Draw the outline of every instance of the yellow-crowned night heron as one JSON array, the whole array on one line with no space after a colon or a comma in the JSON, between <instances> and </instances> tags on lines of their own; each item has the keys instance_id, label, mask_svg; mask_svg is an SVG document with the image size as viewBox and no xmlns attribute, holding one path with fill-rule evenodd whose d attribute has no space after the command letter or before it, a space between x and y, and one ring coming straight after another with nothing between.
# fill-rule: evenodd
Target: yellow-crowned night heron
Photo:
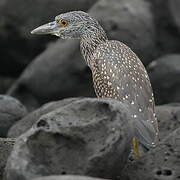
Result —
<instances>
[{"instance_id":1,"label":"yellow-crowned night heron","mask_svg":"<svg viewBox=\"0 0 180 180\"><path fill-rule=\"evenodd\" d=\"M75 38L80 40L80 46L82 54L88 65L92 71L95 92L99 98L113 98L125 103L128 103L132 110L133 124L135 128L135 133L133 141L134 149L137 156L139 156L138 151L138 141L145 147L148 149L155 146L158 135L158 126L154 111L154 100L151 85L146 71L143 65L137 56L131 49L121 42L113 40L108 40L105 32L98 22L87 13L80 11L73 11L56 16L55 21L41 26L32 31L32 34L52 34L64 39Z\"/></svg>"}]
</instances>

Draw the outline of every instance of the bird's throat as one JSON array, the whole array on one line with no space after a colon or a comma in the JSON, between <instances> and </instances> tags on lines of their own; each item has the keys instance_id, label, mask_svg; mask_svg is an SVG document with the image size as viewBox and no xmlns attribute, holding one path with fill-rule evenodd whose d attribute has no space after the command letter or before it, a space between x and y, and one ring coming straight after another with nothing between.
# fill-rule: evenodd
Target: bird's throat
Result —
<instances>
[{"instance_id":1,"label":"bird's throat","mask_svg":"<svg viewBox=\"0 0 180 180\"><path fill-rule=\"evenodd\" d=\"M80 42L80 46L81 52L88 66L91 67L91 66L93 59L93 54L96 49L98 46L99 45L107 40L108 40L106 35L104 31L104 33L96 34L97 35L93 34L90 33L85 36L82 37Z\"/></svg>"}]
</instances>

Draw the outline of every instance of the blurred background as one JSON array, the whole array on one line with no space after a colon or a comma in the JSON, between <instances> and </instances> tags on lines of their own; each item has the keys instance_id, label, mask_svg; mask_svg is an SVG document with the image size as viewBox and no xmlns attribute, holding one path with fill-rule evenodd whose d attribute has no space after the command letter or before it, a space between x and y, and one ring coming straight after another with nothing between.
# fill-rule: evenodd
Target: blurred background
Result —
<instances>
[{"instance_id":1,"label":"blurred background","mask_svg":"<svg viewBox=\"0 0 180 180\"><path fill-rule=\"evenodd\" d=\"M108 35L109 39L115 39L123 42L133 49L146 67L148 71L154 92L156 104L165 104L173 102L180 102L180 0L90 0L0 0L0 90L0 94L7 94L18 98L30 111L47 102L68 97L85 96L95 97L92 81L91 73L80 54L78 41L71 40L65 41L53 36L39 36L31 35L30 31L38 26L53 20L56 15L72 10L81 10L86 11L98 19Z\"/></svg>"}]
</instances>

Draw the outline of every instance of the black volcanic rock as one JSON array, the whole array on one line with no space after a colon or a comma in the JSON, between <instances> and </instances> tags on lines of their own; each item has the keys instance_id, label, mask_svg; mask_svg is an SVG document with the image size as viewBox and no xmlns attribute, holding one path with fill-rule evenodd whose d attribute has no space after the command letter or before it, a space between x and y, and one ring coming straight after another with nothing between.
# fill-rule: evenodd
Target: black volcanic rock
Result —
<instances>
[{"instance_id":1,"label":"black volcanic rock","mask_svg":"<svg viewBox=\"0 0 180 180\"><path fill-rule=\"evenodd\" d=\"M64 176L66 175L62 176L48 176L32 179L28 179L31 180L102 180L104 179L90 177L84 176L76 176L70 175L72 176L68 175Z\"/></svg>"},{"instance_id":2,"label":"black volcanic rock","mask_svg":"<svg viewBox=\"0 0 180 180\"><path fill-rule=\"evenodd\" d=\"M169 55L163 56L153 61L148 67L149 76L151 81L152 87L154 91L155 99L157 104L165 104L173 102L180 102L180 55L178 54L171 54Z\"/></svg>"},{"instance_id":3,"label":"black volcanic rock","mask_svg":"<svg viewBox=\"0 0 180 180\"><path fill-rule=\"evenodd\" d=\"M157 106L156 107L156 115L158 120L160 135L160 139L163 140L165 138L175 130L180 127L180 104L178 103L176 104L168 104Z\"/></svg>"},{"instance_id":4,"label":"black volcanic rock","mask_svg":"<svg viewBox=\"0 0 180 180\"><path fill-rule=\"evenodd\" d=\"M45 51L34 60L27 68L20 77L15 83L9 91L8 94L16 97L22 101L26 106L26 99L21 95L23 94L32 95L42 104L47 102L64 98L68 97L85 96L93 96L94 92L92 83L92 79L90 71L84 61L80 55L79 48L79 43L73 40L71 41L60 40L53 44Z\"/></svg>"},{"instance_id":5,"label":"black volcanic rock","mask_svg":"<svg viewBox=\"0 0 180 180\"><path fill-rule=\"evenodd\" d=\"M99 20L103 27L106 31L108 35L109 39L118 40L124 43L130 47L140 58L142 62L146 65L153 60L154 57L156 57L155 36L155 28L153 16L151 9L150 3L149 3L144 0L101 0L96 3L90 10L90 14L91 14Z\"/></svg>"},{"instance_id":6,"label":"black volcanic rock","mask_svg":"<svg viewBox=\"0 0 180 180\"><path fill-rule=\"evenodd\" d=\"M43 115L60 108L65 106L73 102L82 99L80 98L69 98L65 99L58 101L51 102L46 104L34 111L30 113L12 126L9 131L8 133L8 137L17 137L29 130L36 121Z\"/></svg>"},{"instance_id":7,"label":"black volcanic rock","mask_svg":"<svg viewBox=\"0 0 180 180\"><path fill-rule=\"evenodd\" d=\"M33 126L34 127L18 138L7 163L5 177L6 180L18 180L22 179L24 180L36 177L51 175L72 174L94 176L92 177L114 178L119 174L125 165L129 155L133 130L130 123L131 117L130 111L126 105L119 102L119 101L107 99L91 99L87 98L72 103L64 107L51 112L41 117Z\"/></svg>"},{"instance_id":8,"label":"black volcanic rock","mask_svg":"<svg viewBox=\"0 0 180 180\"><path fill-rule=\"evenodd\" d=\"M173 22L175 25L176 26L177 26L180 31L180 1L176 0L168 0L168 5L171 16L169 17L171 17Z\"/></svg>"},{"instance_id":9,"label":"black volcanic rock","mask_svg":"<svg viewBox=\"0 0 180 180\"><path fill-rule=\"evenodd\" d=\"M177 18L180 11L179 1L180 0L165 0L167 1L161 0L146 0L152 5L151 7L154 17L155 26L156 31L155 35L156 41L156 46L158 53L158 57L161 56L172 53L176 53L180 52L180 48L179 44L180 40L180 34L178 31L177 24L176 26L175 18L172 16L177 16Z\"/></svg>"},{"instance_id":10,"label":"black volcanic rock","mask_svg":"<svg viewBox=\"0 0 180 180\"><path fill-rule=\"evenodd\" d=\"M19 120L27 114L27 110L26 109L19 101L14 98L8 96L2 95L0 95L0 137L4 137L6 136L9 129L15 122Z\"/></svg>"},{"instance_id":11,"label":"black volcanic rock","mask_svg":"<svg viewBox=\"0 0 180 180\"><path fill-rule=\"evenodd\" d=\"M123 174L121 178L124 180L174 180L178 180L180 177L180 128L179 128L173 132L153 150L148 153L143 157L141 159L134 163L129 164L123 172Z\"/></svg>"},{"instance_id":12,"label":"black volcanic rock","mask_svg":"<svg viewBox=\"0 0 180 180\"><path fill-rule=\"evenodd\" d=\"M14 78L8 77L0 76L0 94L5 94L6 92L10 87L15 80Z\"/></svg>"},{"instance_id":13,"label":"black volcanic rock","mask_svg":"<svg viewBox=\"0 0 180 180\"><path fill-rule=\"evenodd\" d=\"M3 177L4 169L6 165L7 159L8 158L15 143L15 139L11 138L0 138L0 179Z\"/></svg>"}]
</instances>

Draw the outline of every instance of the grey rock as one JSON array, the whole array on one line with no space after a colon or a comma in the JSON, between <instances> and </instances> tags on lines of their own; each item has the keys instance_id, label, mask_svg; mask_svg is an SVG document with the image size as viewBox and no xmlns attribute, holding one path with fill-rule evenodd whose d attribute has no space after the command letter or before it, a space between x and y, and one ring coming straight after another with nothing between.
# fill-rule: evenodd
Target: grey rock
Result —
<instances>
[{"instance_id":1,"label":"grey rock","mask_svg":"<svg viewBox=\"0 0 180 180\"><path fill-rule=\"evenodd\" d=\"M11 138L0 138L0 179L3 177L4 169L6 165L7 159L8 158L15 143L15 139Z\"/></svg>"},{"instance_id":2,"label":"grey rock","mask_svg":"<svg viewBox=\"0 0 180 180\"><path fill-rule=\"evenodd\" d=\"M52 21L54 16L60 13L67 11L80 9L85 11L89 9L97 0L76 0L76 3L74 3L74 0L39 0L34 1L30 0L25 1L21 0L13 0L15 1L7 0L1 0L0 7L0 17L1 15L0 23L0 49L4 49L1 51L0 72L4 74L18 75L27 64L40 52L46 48L47 42L51 41L56 38L48 37L33 37L30 33L30 31L41 24L51 20Z\"/></svg>"},{"instance_id":3,"label":"grey rock","mask_svg":"<svg viewBox=\"0 0 180 180\"><path fill-rule=\"evenodd\" d=\"M178 28L180 31L180 1L176 0L168 0L169 11L171 15L170 17L171 17L173 22Z\"/></svg>"},{"instance_id":4,"label":"grey rock","mask_svg":"<svg viewBox=\"0 0 180 180\"><path fill-rule=\"evenodd\" d=\"M102 180L104 179L90 177L84 176L71 176L73 175L69 176L71 175L68 175L64 176L51 176L36 178L32 180Z\"/></svg>"},{"instance_id":5,"label":"grey rock","mask_svg":"<svg viewBox=\"0 0 180 180\"><path fill-rule=\"evenodd\" d=\"M10 77L6 77L0 76L0 94L5 94L6 92L10 87L15 80L15 79Z\"/></svg>"},{"instance_id":6,"label":"grey rock","mask_svg":"<svg viewBox=\"0 0 180 180\"><path fill-rule=\"evenodd\" d=\"M19 92L20 92L15 98L21 101L24 106L25 104L26 109L27 107L28 112L32 112L33 111L41 106L40 102L38 101L36 97L33 96L30 92L24 91L25 90L21 87L20 86ZM9 94L7 93L6 93L7 95Z\"/></svg>"},{"instance_id":7,"label":"grey rock","mask_svg":"<svg viewBox=\"0 0 180 180\"><path fill-rule=\"evenodd\" d=\"M180 105L179 103L175 104L176 103L172 104L168 104L157 106L156 107L156 115L158 120L159 130L160 139L163 140L165 138L175 130L179 127L180 127Z\"/></svg>"},{"instance_id":8,"label":"grey rock","mask_svg":"<svg viewBox=\"0 0 180 180\"><path fill-rule=\"evenodd\" d=\"M90 10L90 14L97 18L105 29L110 39L118 40L124 43L130 47L140 58L142 62L146 65L153 60L154 57L156 57L155 36L155 27L152 13L150 4L144 0L101 0L96 3Z\"/></svg>"},{"instance_id":9,"label":"grey rock","mask_svg":"<svg viewBox=\"0 0 180 180\"><path fill-rule=\"evenodd\" d=\"M19 180L20 178L24 180L43 176L52 175L71 174L107 178L114 178L119 175L126 163L130 150L133 131L130 121L131 119L131 115L126 105L119 102L119 101L107 99L93 99L87 98L72 103L64 107L51 112L43 116L34 124L33 128L18 138L10 157L9 157L6 168L5 179L8 180Z\"/></svg>"},{"instance_id":10,"label":"grey rock","mask_svg":"<svg viewBox=\"0 0 180 180\"><path fill-rule=\"evenodd\" d=\"M80 55L79 48L79 43L73 40L69 41L60 40L53 44L45 51L34 60L27 68L17 81L8 92L9 95L16 97L21 100L22 103L26 105L28 101L22 95L23 92L28 97L29 94L33 96L37 99L40 104L55 100L62 99L67 97L88 96L94 96L94 92L92 84L92 80L91 76L90 71L82 59Z\"/></svg>"},{"instance_id":11,"label":"grey rock","mask_svg":"<svg viewBox=\"0 0 180 180\"><path fill-rule=\"evenodd\" d=\"M79 100L82 98L68 98L63 100L51 102L46 104L34 111L30 113L19 121L18 121L9 129L8 133L8 137L17 137L29 130L36 121L43 115L60 108L65 106L77 100Z\"/></svg>"},{"instance_id":12,"label":"grey rock","mask_svg":"<svg viewBox=\"0 0 180 180\"><path fill-rule=\"evenodd\" d=\"M180 52L180 48L179 44L180 38L178 30L176 25L174 22L172 14L177 13L179 13L179 7L178 5L179 1L177 0L165 0L167 1L161 0L147 0L148 2L152 4L152 10L156 27L156 46L158 53L158 57L168 54L172 53L176 53ZM176 6L176 12L173 12L173 10L171 3L175 5L173 6Z\"/></svg>"},{"instance_id":13,"label":"grey rock","mask_svg":"<svg viewBox=\"0 0 180 180\"><path fill-rule=\"evenodd\" d=\"M26 109L19 101L14 98L10 97L11 96L0 95L0 135L1 137L5 137L6 136L9 129L15 122L19 120L27 114L27 110Z\"/></svg>"},{"instance_id":14,"label":"grey rock","mask_svg":"<svg viewBox=\"0 0 180 180\"><path fill-rule=\"evenodd\" d=\"M164 140L153 150L148 153L138 161L134 163L128 165L124 171L123 170L123 174L121 178L124 180L143 180L141 179L148 180L178 180L180 177L180 128L179 128L172 133Z\"/></svg>"},{"instance_id":15,"label":"grey rock","mask_svg":"<svg viewBox=\"0 0 180 180\"><path fill-rule=\"evenodd\" d=\"M155 99L157 104L165 104L173 102L180 102L180 55L178 54L173 54L169 55L166 55L159 58L151 63L148 67L149 76L151 81L152 87L154 91Z\"/></svg>"}]
</instances>

